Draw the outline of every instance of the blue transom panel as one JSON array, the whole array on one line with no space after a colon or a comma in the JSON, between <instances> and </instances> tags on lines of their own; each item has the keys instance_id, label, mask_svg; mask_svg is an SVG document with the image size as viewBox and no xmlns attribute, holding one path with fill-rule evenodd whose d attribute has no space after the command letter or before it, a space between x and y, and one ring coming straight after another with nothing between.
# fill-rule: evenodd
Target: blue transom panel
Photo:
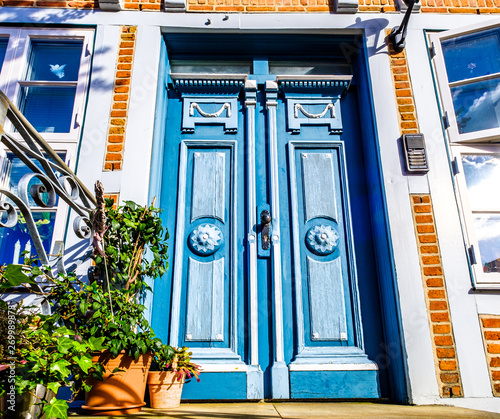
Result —
<instances>
[{"instance_id":1,"label":"blue transom panel","mask_svg":"<svg viewBox=\"0 0 500 419\"><path fill-rule=\"evenodd\" d=\"M285 93L286 98L287 116L287 129L294 134L299 134L302 125L324 125L328 126L330 134L342 134L342 123L340 105L340 98L344 92L348 89L351 81L351 76L313 76L306 78L299 78L295 76L278 76L277 80L279 83L281 91Z\"/></svg>"}]
</instances>

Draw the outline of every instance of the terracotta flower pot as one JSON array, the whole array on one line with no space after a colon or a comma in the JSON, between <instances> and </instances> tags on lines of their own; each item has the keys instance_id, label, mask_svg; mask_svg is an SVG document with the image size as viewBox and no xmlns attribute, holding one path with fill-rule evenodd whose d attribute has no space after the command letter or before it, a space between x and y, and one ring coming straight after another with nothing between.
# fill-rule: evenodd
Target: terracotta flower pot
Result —
<instances>
[{"instance_id":1,"label":"terracotta flower pot","mask_svg":"<svg viewBox=\"0 0 500 419\"><path fill-rule=\"evenodd\" d=\"M105 371L102 382L94 379L89 379L88 384L92 385L92 389L86 393L85 402L82 408L87 410L92 415L121 415L135 413L139 412L145 404L144 399L148 371L152 360L152 355L148 354L142 355L136 360L129 356L124 354L120 354L115 358L111 358L110 353L104 353L93 357L93 363L99 362L105 365ZM117 368L124 371L112 373Z\"/></svg>"},{"instance_id":2,"label":"terracotta flower pot","mask_svg":"<svg viewBox=\"0 0 500 419\"><path fill-rule=\"evenodd\" d=\"M159 371L148 372L148 383L150 399L150 403L152 408L162 409L175 408L180 406L180 403L183 386L185 381L185 377L179 380L175 377L175 373L171 371L165 372L166 371L157 372Z\"/></svg>"}]
</instances>

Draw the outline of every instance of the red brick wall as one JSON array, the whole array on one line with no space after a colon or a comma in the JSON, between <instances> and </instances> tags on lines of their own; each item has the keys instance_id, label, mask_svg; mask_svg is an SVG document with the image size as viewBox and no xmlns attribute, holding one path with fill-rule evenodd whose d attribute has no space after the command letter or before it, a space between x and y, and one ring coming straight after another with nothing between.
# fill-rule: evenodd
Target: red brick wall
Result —
<instances>
[{"instance_id":1,"label":"red brick wall","mask_svg":"<svg viewBox=\"0 0 500 419\"><path fill-rule=\"evenodd\" d=\"M255 12L259 13L264 12L281 12L290 13L288 12L317 13L322 12L329 13L333 11L332 1L328 0L188 0L187 11L198 12Z\"/></svg>"},{"instance_id":2,"label":"red brick wall","mask_svg":"<svg viewBox=\"0 0 500 419\"><path fill-rule=\"evenodd\" d=\"M430 194L410 195L412 207L414 225L418 249L429 324L430 325L436 372L441 397L463 397L463 392L449 308L447 292L441 261L440 252ZM419 132L419 127L412 87L405 51L396 54L389 44L389 57L395 97L398 108L398 117L400 132L402 134Z\"/></svg>"},{"instance_id":3,"label":"red brick wall","mask_svg":"<svg viewBox=\"0 0 500 419\"><path fill-rule=\"evenodd\" d=\"M136 26L123 26L121 29L120 42L116 67L113 95L112 106L109 123L104 166L104 171L122 170L125 135L128 115L130 87L135 46L136 32Z\"/></svg>"},{"instance_id":4,"label":"red brick wall","mask_svg":"<svg viewBox=\"0 0 500 419\"><path fill-rule=\"evenodd\" d=\"M188 0L187 10L194 12L275 12L329 13L334 11L334 2L331 0ZM421 11L424 13L466 13L481 14L500 13L500 0L422 0L421 5ZM359 0L359 12L388 12L390 13L399 12L394 0Z\"/></svg>"},{"instance_id":5,"label":"red brick wall","mask_svg":"<svg viewBox=\"0 0 500 419\"><path fill-rule=\"evenodd\" d=\"M17 7L36 7L59 8L82 9L99 9L99 5L98 0L80 0L76 1L54 0L0 0L0 6ZM142 10L146 11L155 10L162 10L162 4L161 0L125 0L124 8L130 10Z\"/></svg>"},{"instance_id":6,"label":"red brick wall","mask_svg":"<svg viewBox=\"0 0 500 419\"><path fill-rule=\"evenodd\" d=\"M187 10L193 12L236 12L247 13L258 12L281 12L288 13L292 12L303 13L330 13L335 10L333 0L187 0ZM462 13L483 14L500 13L500 0L421 0L421 12L426 13ZM79 0L75 1L57 0L0 0L0 6L17 7L37 7L83 9L99 9L98 0ZM359 0L359 12L399 12L394 0ZM158 11L162 10L163 4L161 0L125 0L124 7L127 10Z\"/></svg>"},{"instance_id":7,"label":"red brick wall","mask_svg":"<svg viewBox=\"0 0 500 419\"><path fill-rule=\"evenodd\" d=\"M431 332L435 361L436 371L441 397L463 397L463 392L453 332L453 326L451 322L446 285L441 262L440 250L436 232L434 217L430 195L411 195L415 229L420 260L422 277L428 316Z\"/></svg>"},{"instance_id":8,"label":"red brick wall","mask_svg":"<svg viewBox=\"0 0 500 419\"><path fill-rule=\"evenodd\" d=\"M421 0L421 11L424 13L458 13L481 14L500 13L500 0Z\"/></svg>"},{"instance_id":9,"label":"red brick wall","mask_svg":"<svg viewBox=\"0 0 500 419\"><path fill-rule=\"evenodd\" d=\"M485 350L490 376L493 394L496 397L500 397L500 315L480 315L480 321L483 334Z\"/></svg>"}]
</instances>

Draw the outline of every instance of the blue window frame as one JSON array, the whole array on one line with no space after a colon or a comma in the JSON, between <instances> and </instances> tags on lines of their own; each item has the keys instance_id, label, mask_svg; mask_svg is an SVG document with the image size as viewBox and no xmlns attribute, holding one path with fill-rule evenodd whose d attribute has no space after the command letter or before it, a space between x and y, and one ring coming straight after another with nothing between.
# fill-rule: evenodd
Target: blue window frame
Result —
<instances>
[{"instance_id":1,"label":"blue window frame","mask_svg":"<svg viewBox=\"0 0 500 419\"><path fill-rule=\"evenodd\" d=\"M2 68L6 53L8 42L8 38L3 38L5 39L0 38L0 70L1 72Z\"/></svg>"}]
</instances>

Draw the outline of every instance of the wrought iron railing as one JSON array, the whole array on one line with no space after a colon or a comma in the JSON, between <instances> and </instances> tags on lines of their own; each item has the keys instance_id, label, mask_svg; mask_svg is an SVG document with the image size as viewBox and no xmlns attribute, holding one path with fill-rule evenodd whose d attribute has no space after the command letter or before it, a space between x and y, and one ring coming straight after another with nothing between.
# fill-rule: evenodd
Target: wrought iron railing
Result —
<instances>
[{"instance_id":1,"label":"wrought iron railing","mask_svg":"<svg viewBox=\"0 0 500 419\"><path fill-rule=\"evenodd\" d=\"M32 243L38 258L43 265L52 265L56 271L65 271L62 255L65 251L62 242L57 242L52 251L52 255L45 250L42 240L33 215L35 210L56 210L58 198L63 200L77 215L73 223L73 230L80 239L90 239L92 233L89 224L89 213L96 204L96 200L93 195L53 149L49 145L14 105L9 100L4 93L0 91L0 141L4 147L25 165L30 171L21 177L15 188L10 188L4 184L0 184L0 228L15 228L21 216L31 238ZM17 134L8 134L4 129L7 119L11 124ZM0 164L0 172L10 163L4 152L3 160Z\"/></svg>"}]
</instances>

